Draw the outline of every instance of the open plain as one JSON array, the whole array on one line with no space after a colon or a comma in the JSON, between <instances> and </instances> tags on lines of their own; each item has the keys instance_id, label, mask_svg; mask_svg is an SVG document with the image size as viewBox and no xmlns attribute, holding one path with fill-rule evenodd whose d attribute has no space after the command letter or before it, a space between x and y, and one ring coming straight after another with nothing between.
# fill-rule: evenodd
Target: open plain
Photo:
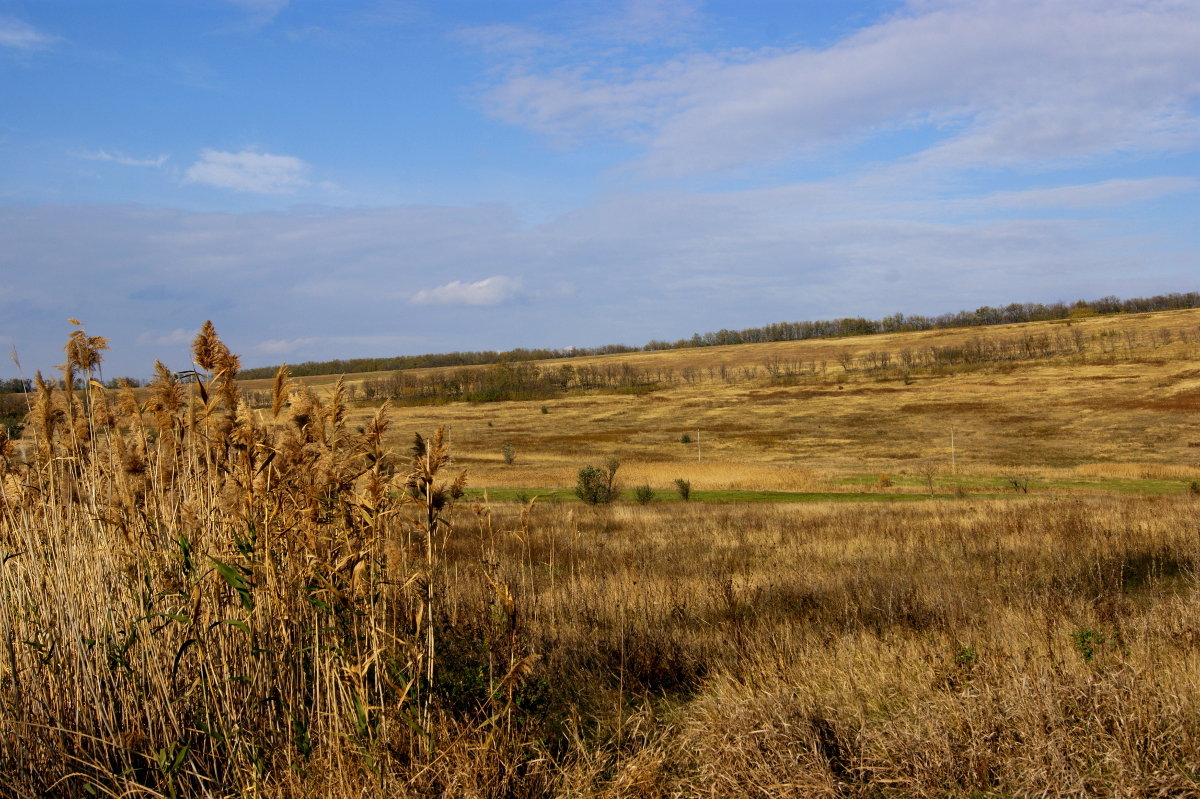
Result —
<instances>
[{"instance_id":1,"label":"open plain","mask_svg":"<svg viewBox=\"0 0 1200 799\"><path fill-rule=\"evenodd\" d=\"M637 384L518 401L380 406L384 374L236 383L236 359L209 327L196 342L197 380L179 380L163 369L145 390L38 388L23 437L2 443L0 525L0 792L14 796L238 796L721 797L1178 796L1196 794L1200 771L1200 556L1196 413L1200 398L1200 312L1183 311L988 328L606 356L593 362L641 369ZM572 496L580 467L618 458L616 502L588 505ZM88 377L105 343L76 330L67 351L72 373ZM685 503L673 481L692 486Z\"/></svg>"},{"instance_id":2,"label":"open plain","mask_svg":"<svg viewBox=\"0 0 1200 799\"><path fill-rule=\"evenodd\" d=\"M940 492L1010 490L1008 476L1028 476L1034 488L1063 492L1128 491L1177 492L1200 475L1200 434L1194 423L1200 408L1200 310L1090 317L1060 321L819 340L672 350L544 362L544 369L618 365L669 378L627 393L578 392L551 399L394 407L395 433L449 427L456 461L468 470L472 487L570 491L581 464L619 457L624 481L669 489L674 478L689 479L697 490L809 492L870 488L884 474L896 485L918 491L925 483L919 472L934 467ZM345 375L352 397L384 375ZM915 365L916 356L930 348L947 354L945 363ZM971 360L960 352L983 345L1003 350ZM304 379L320 392L330 390L336 376ZM513 465L506 464L501 451L507 442L517 451ZM377 403L364 403L357 416L364 419ZM247 386L265 393L268 381L252 381ZM455 370L416 370L424 375Z\"/></svg>"}]
</instances>

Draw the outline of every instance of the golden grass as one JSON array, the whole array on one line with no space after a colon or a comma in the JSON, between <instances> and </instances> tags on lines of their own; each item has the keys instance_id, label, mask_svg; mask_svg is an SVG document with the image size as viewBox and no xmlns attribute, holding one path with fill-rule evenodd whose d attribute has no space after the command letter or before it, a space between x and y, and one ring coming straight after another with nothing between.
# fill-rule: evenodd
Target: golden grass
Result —
<instances>
[{"instance_id":1,"label":"golden grass","mask_svg":"<svg viewBox=\"0 0 1200 799\"><path fill-rule=\"evenodd\" d=\"M396 408L397 429L427 429L448 424L458 462L469 469L475 486L570 487L580 466L617 455L626 465L627 484L644 479L665 490L676 476L691 479L697 487L795 491L834 486L847 475L912 473L926 459L936 460L940 473L996 478L1014 470L1047 477L1195 479L1200 458L1200 438L1191 423L1200 405L1200 310L1134 315L999 327L618 355L576 360L696 370L696 379L639 396L596 393L545 400ZM890 352L959 344L981 337L1002 340L1079 330L1086 337L1083 353L913 371L906 383L900 370L842 369L835 357L840 353ZM765 373L765 363L804 364L796 375L772 379ZM517 463L507 467L500 452L506 442L515 447ZM682 434L698 437L702 461L696 462L696 446L679 443ZM351 387L365 377L349 377Z\"/></svg>"},{"instance_id":2,"label":"golden grass","mask_svg":"<svg viewBox=\"0 0 1200 799\"><path fill-rule=\"evenodd\" d=\"M441 484L437 439L398 456L385 411L351 412L336 387L325 397L279 381L290 401L254 412L241 401L233 356L208 332L203 347L214 376L185 386L165 374L140 402L94 388L68 398L44 381L25 452L0 440L0 795L198 796L759 797L1193 796L1200 771L1200 543L1195 534L1200 502L1191 496L958 499L896 505L667 503L602 506L454 502L461 484ZM627 483L686 476L700 486L827 486L849 472L911 462L877 455L873 415L888 402L918 444L921 429L942 429L951 402L978 425L961 450L964 470L1010 468L975 452L979 442L1002 439L1012 409L990 382L1035 402L1023 424L1042 426L1103 395L1058 388L1100 365L1036 364L1005 374L956 373L901 387L858 376L844 383L762 413L751 393L825 387L748 383L672 389L666 399L573 396L551 404L402 409L401 432L447 423L457 462L498 486L573 479L576 466L619 451ZM1114 411L1049 441L1083 454L1072 464L1042 457L1027 465L1049 476L1185 480L1193 466L1168 457L1098 462ZM660 405L709 412L700 464L667 423ZM781 413L797 416L797 438L823 426L823 456L755 440L782 435ZM1136 364L1113 363L1127 386L1123 402L1169 395L1185 377L1160 385L1129 377ZM1170 423L1154 405L1128 414L1141 431ZM1152 379L1163 382L1191 355L1183 351ZM505 440L517 447L517 464L506 467L498 449ZM638 425L659 418L662 439Z\"/></svg>"}]
</instances>

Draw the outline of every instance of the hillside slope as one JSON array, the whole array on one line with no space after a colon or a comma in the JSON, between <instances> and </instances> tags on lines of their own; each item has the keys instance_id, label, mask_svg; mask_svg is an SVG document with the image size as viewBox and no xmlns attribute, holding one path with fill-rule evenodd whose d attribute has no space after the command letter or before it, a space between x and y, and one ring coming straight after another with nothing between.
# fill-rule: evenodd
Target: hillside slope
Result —
<instances>
[{"instance_id":1,"label":"hillside slope","mask_svg":"<svg viewBox=\"0 0 1200 799\"><path fill-rule=\"evenodd\" d=\"M1092 479L1106 479L1106 489L1180 491L1199 475L1200 432L1195 426L1200 408L1200 309L968 329L634 353L545 363L541 369L586 368L648 375L647 383L631 389L569 390L551 398L501 402L460 402L395 408L396 436L445 424L450 428L457 460L469 469L474 487L570 487L581 464L620 457L624 482L667 488L675 477L691 480L696 489L821 490L871 486L884 473L902 489L917 490L931 471L945 489L960 483L969 491L1004 488L1012 477L1033 477L1034 490L1088 490ZM386 372L345 376L364 416L377 406ZM443 377L454 369L406 371L413 378ZM506 465L500 449L508 442L517 453L514 465ZM335 378L309 378L308 384L329 385Z\"/></svg>"}]
</instances>

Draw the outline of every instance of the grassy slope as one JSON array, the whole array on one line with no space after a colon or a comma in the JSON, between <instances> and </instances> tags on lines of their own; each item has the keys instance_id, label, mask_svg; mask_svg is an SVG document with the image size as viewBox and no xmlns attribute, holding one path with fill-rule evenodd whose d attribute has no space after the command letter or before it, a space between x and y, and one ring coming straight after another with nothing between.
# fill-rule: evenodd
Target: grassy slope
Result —
<instances>
[{"instance_id":1,"label":"grassy slope","mask_svg":"<svg viewBox=\"0 0 1200 799\"><path fill-rule=\"evenodd\" d=\"M790 342L605 356L572 363L607 362L696 370L696 381L637 396L595 393L542 401L397 408L395 436L448 424L458 464L467 467L473 487L525 487L536 493L570 488L579 466L615 455L623 460L621 478L626 487L647 482L657 489L669 489L676 477L690 480L695 491L764 491L815 493L873 490L886 473L899 493L926 492L920 472L927 459L936 463L938 489L991 493L1005 489L1007 475L1032 476L1031 490L1056 493L1097 492L1176 493L1199 476L1200 432L1192 427L1200 399L1200 311L1190 310L1019 325L802 342ZM977 338L1004 339L1079 330L1087 341L1082 355L914 372L906 383L899 371L843 370L839 356L959 344ZM770 380L765 363L803 363L804 375ZM508 441L518 450L515 466L505 466L500 449ZM351 387L379 375L347 375ZM679 443L682 434L698 437L700 446ZM307 383L328 386L333 378L312 378ZM747 368L757 368L757 378L741 377ZM1161 331L1171 331L1170 344L1160 340ZM719 378L722 365L730 379Z\"/></svg>"}]
</instances>

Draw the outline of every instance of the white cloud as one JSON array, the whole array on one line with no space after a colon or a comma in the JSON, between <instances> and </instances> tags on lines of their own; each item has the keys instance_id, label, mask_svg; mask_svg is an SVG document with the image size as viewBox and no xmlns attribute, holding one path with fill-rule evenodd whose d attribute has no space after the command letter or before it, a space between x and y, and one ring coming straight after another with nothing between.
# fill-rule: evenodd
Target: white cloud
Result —
<instances>
[{"instance_id":1,"label":"white cloud","mask_svg":"<svg viewBox=\"0 0 1200 799\"><path fill-rule=\"evenodd\" d=\"M198 329L189 330L181 328L177 328L167 333L158 333L147 331L138 334L135 339L135 343L140 346L169 346L183 344L190 344L198 333Z\"/></svg>"},{"instance_id":2,"label":"white cloud","mask_svg":"<svg viewBox=\"0 0 1200 799\"><path fill-rule=\"evenodd\" d=\"M520 281L504 276L494 276L472 283L465 283L456 280L444 285L419 291L411 297L410 302L415 305L446 305L493 306L501 304L513 298L520 291Z\"/></svg>"},{"instance_id":3,"label":"white cloud","mask_svg":"<svg viewBox=\"0 0 1200 799\"><path fill-rule=\"evenodd\" d=\"M653 175L684 175L793 158L910 129L926 130L934 140L920 157L929 167L954 168L1036 165L1121 153L1172 150L1200 142L1200 47L1200 4L1167 0L1097 0L1085 4L1052 0L949 0L935 3L920 1L825 48L724 52L675 58L622 70L601 56L571 54L534 65L527 59L515 63L486 97L489 111L502 120L556 136L612 135L646 143L642 166Z\"/></svg>"},{"instance_id":4,"label":"white cloud","mask_svg":"<svg viewBox=\"0 0 1200 799\"><path fill-rule=\"evenodd\" d=\"M302 337L290 339L268 339L254 345L254 349L261 353L271 355L280 355L300 350L321 340L316 337Z\"/></svg>"},{"instance_id":5,"label":"white cloud","mask_svg":"<svg viewBox=\"0 0 1200 799\"><path fill-rule=\"evenodd\" d=\"M120 153L110 153L104 150L82 152L78 156L90 160L114 163L121 165L135 167L162 167L170 157L167 155L160 155L155 158L141 159L127 156Z\"/></svg>"},{"instance_id":6,"label":"white cloud","mask_svg":"<svg viewBox=\"0 0 1200 799\"><path fill-rule=\"evenodd\" d=\"M235 153L206 149L201 152L201 159L187 169L184 181L242 192L265 194L286 194L308 185L307 174L310 167L302 160L291 156L277 155L246 150Z\"/></svg>"},{"instance_id":7,"label":"white cloud","mask_svg":"<svg viewBox=\"0 0 1200 799\"><path fill-rule=\"evenodd\" d=\"M43 33L26 23L12 18L0 17L0 47L7 48L22 52L28 52L47 49L60 39Z\"/></svg>"}]
</instances>

